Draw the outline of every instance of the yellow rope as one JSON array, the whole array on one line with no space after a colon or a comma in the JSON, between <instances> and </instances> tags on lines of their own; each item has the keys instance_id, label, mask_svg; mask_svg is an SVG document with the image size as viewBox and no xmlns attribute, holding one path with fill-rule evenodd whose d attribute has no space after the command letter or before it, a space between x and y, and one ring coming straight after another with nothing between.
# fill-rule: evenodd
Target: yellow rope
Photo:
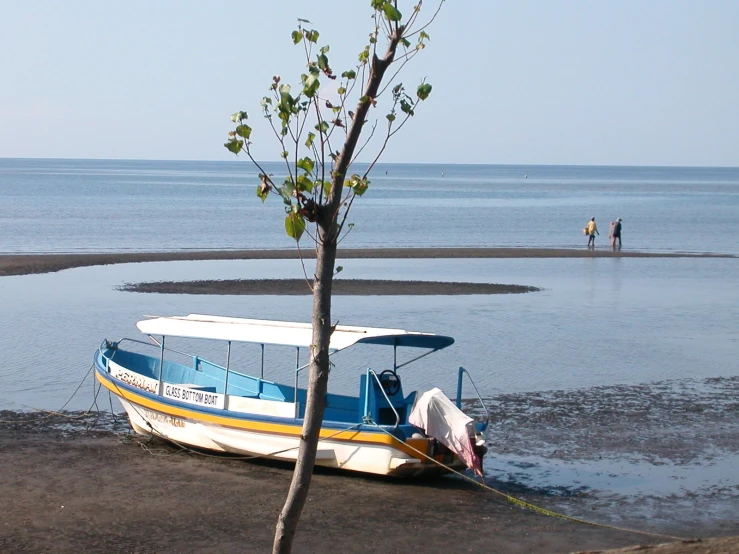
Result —
<instances>
[{"instance_id":1,"label":"yellow rope","mask_svg":"<svg viewBox=\"0 0 739 554\"><path fill-rule=\"evenodd\" d=\"M627 532L670 539L678 541L689 541L694 540L664 534L621 527L587 520L571 516L540 507L512 496L478 481L444 464L422 452L404 441L402 441L375 423L376 422L370 422L375 426L419 454L424 458L444 468L448 471L457 475L464 479L473 483L490 492L502 497L508 501L519 506L550 517L558 518L573 522Z\"/></svg>"}]
</instances>

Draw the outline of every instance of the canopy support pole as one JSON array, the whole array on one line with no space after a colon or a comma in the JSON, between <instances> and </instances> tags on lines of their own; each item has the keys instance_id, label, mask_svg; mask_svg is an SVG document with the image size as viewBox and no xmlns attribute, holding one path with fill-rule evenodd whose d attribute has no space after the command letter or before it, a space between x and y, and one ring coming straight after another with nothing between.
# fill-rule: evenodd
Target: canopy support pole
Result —
<instances>
[{"instance_id":1,"label":"canopy support pole","mask_svg":"<svg viewBox=\"0 0 739 554\"><path fill-rule=\"evenodd\" d=\"M163 365L164 361L165 343L165 336L162 336L161 347L160 363L159 372L158 395L162 396L163 392Z\"/></svg>"}]
</instances>

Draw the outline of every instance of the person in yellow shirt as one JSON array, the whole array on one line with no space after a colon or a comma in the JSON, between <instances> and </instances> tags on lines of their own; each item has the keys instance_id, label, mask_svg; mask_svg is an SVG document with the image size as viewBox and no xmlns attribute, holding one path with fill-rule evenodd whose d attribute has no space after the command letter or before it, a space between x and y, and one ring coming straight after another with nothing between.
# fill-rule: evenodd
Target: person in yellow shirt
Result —
<instances>
[{"instance_id":1,"label":"person in yellow shirt","mask_svg":"<svg viewBox=\"0 0 739 554\"><path fill-rule=\"evenodd\" d=\"M587 247L594 247L595 235L599 234L595 220L595 217L592 217L590 221L587 223L586 227L588 238L588 242Z\"/></svg>"}]
</instances>

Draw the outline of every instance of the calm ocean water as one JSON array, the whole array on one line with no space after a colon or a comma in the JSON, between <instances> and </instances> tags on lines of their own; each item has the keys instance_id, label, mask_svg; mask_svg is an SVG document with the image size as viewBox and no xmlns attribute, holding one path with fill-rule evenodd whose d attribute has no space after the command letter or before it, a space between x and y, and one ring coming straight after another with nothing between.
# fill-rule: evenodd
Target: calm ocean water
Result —
<instances>
[{"instance_id":1,"label":"calm ocean water","mask_svg":"<svg viewBox=\"0 0 739 554\"><path fill-rule=\"evenodd\" d=\"M534 285L546 290L529 295L385 298L338 297L333 313L345 324L392 326L454 335L460 345L429 358L426 371L408 377L420 386L433 382L453 387L449 369L462 364L476 372L484 393L581 387L677 378L734 375L739 373L739 259L681 259L347 260L341 277L482 281ZM622 167L378 165L369 193L354 204L355 227L343 247L434 246L491 246L584 247L583 223L593 215L604 229L596 247L607 248L607 223L619 216L624 219L624 249L667 252L682 251L739 254L739 168L636 168ZM261 203L255 196L256 173L248 162L188 162L0 159L0 253L256 248L293 248L283 231L281 202ZM134 332L134 321L145 313L172 314L199 312L283 319L310 319L310 299L136 295L113 290L122 281L301 275L298 262L253 262L139 264L70 270L56 274L2 278L0 348L5 362L0 370L0 408L13 400L47 409L64 399L101 338ZM345 392L353 392L354 378L336 373L332 384ZM40 363L51 347L53 358ZM279 172L279 164L269 164L270 171Z\"/></svg>"},{"instance_id":2,"label":"calm ocean water","mask_svg":"<svg viewBox=\"0 0 739 554\"><path fill-rule=\"evenodd\" d=\"M646 390L681 392L706 378L739 376L739 258L604 258L594 259L344 260L340 277L495 282L537 286L543 291L522 295L403 297L335 297L332 316L343 324L395 327L453 335L455 345L402 370L405 387L425 390L436 385L453 395L459 365L471 371L483 396L544 391L555 399L572 390L598 403L601 387L646 385ZM356 225L342 247L436 246L586 247L581 227L594 215L602 230L596 248L607 248L607 223L620 216L624 222L624 249L657 252L707 252L739 255L739 169L505 166L379 165L367 195L356 202L352 218ZM248 163L0 159L0 253L134 251L197 249L293 248L283 229L281 203L261 204L255 195L256 173ZM117 291L117 285L134 281L301 277L299 262L246 260L133 264L72 269L60 273L0 278L0 409L60 409L84 379L100 341L138 335L135 324L144 314L168 315L198 313L309 321L311 297L147 295ZM638 451L634 462L615 452L611 460L567 462L520 445L525 456L490 450L491 476L535 487L600 490L594 502L607 503L628 493L639 506L645 489L659 496L669 520L688 521L698 512L732 522L736 493L719 506L712 491L734 486L737 455L706 445L710 472L700 457L689 465L654 464ZM336 360L329 387L336 392L356 395L358 369L384 369L392 361L361 349ZM292 382L293 350L284 367L267 357L270 378ZM65 409L87 409L93 397L90 379ZM247 347L233 351L232 364L249 367L256 353ZM705 505L684 500L682 516L675 515L674 495L699 495ZM221 361L224 349L204 350L204 344L187 349ZM622 413L618 394L612 395L603 409ZM100 397L97 404L106 409L109 399ZM703 480L686 480L688 475L701 475Z\"/></svg>"},{"instance_id":3,"label":"calm ocean water","mask_svg":"<svg viewBox=\"0 0 739 554\"><path fill-rule=\"evenodd\" d=\"M409 385L440 384L450 393L454 386L453 369L463 364L473 371L484 394L569 388L739 374L739 259L735 258L623 259L399 260L345 260L343 278L433 279L527 284L545 289L529 295L446 297L336 297L334 315L345 324L389 326L449 334L457 338L456 346L429 358L423 372L408 372ZM343 247L432 246L523 246L584 248L583 223L593 215L604 229L596 247L607 248L607 221L623 217L625 250L739 253L739 168L656 168L520 166L390 165L378 166L370 191L354 205L356 227L344 242ZM247 162L194 162L0 159L0 253L126 251L231 248L292 248L292 242L283 234L281 202L261 203L255 196L256 173ZM58 408L87 369L93 351L102 338L135 333L134 322L143 314L215 313L251 317L310 320L310 298L140 295L115 291L115 285L136 280L301 276L298 262L241 261L138 264L76 269L55 274L1 278L0 407L12 407L13 402L44 408ZM355 376L334 373L331 384L343 393L354 393Z\"/></svg>"},{"instance_id":4,"label":"calm ocean water","mask_svg":"<svg viewBox=\"0 0 739 554\"><path fill-rule=\"evenodd\" d=\"M584 242L581 228L594 215L602 230L597 245L606 246L608 223L621 216L625 247L632 249L667 252L678 251L739 253L739 168L672 168L557 166L407 165L377 165L369 192L354 205L352 219L356 226L344 244L348 247L429 246L497 246L578 247ZM0 159L0 252L64 252L260 248L292 248L292 241L284 235L282 205L275 198L262 205L255 196L257 171L247 162L191 162ZM279 174L280 164L267 164L267 170Z\"/></svg>"}]
</instances>

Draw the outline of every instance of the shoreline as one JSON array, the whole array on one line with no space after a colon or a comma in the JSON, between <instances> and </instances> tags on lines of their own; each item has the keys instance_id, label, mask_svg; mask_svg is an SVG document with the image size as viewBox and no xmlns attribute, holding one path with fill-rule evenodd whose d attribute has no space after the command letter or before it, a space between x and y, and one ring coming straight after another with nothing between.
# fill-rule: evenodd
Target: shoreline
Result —
<instances>
[{"instance_id":1,"label":"shoreline","mask_svg":"<svg viewBox=\"0 0 739 554\"><path fill-rule=\"evenodd\" d=\"M163 252L64 253L40 254L0 254L0 277L50 273L73 268L114 264L177 261L228 260L271 260L300 259L300 254L296 249L272 250L202 250ZM599 250L555 248L371 248L341 249L336 259L407 259L522 258L540 259L545 258L737 258L730 254L700 253L657 253L603 249ZM311 249L302 250L303 259L315 259L315 251Z\"/></svg>"}]
</instances>

